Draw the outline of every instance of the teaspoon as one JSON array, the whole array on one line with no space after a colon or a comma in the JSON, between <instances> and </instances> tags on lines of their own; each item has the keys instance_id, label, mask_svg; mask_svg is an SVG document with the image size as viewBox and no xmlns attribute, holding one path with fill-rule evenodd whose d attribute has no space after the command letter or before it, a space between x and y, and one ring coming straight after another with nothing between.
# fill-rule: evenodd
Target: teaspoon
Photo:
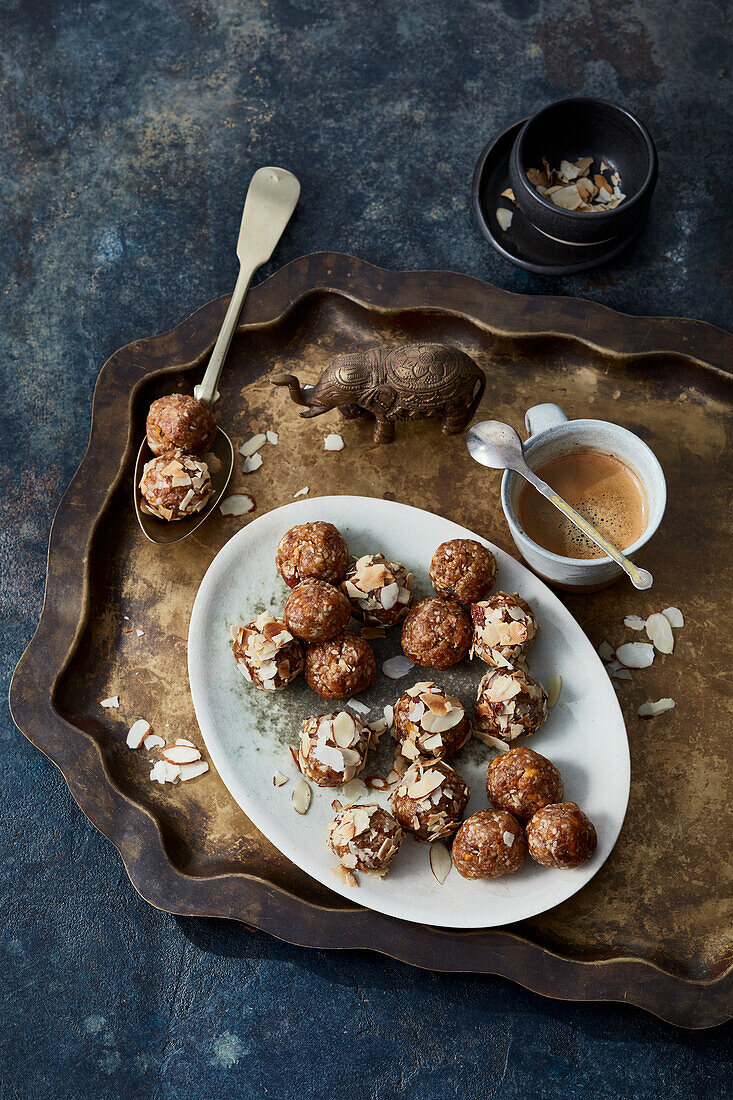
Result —
<instances>
[{"instance_id":1,"label":"teaspoon","mask_svg":"<svg viewBox=\"0 0 733 1100\"><path fill-rule=\"evenodd\" d=\"M210 407L219 399L218 383L252 277L258 268L270 258L296 207L300 192L300 183L293 174L279 167L263 167L256 171L250 183L245 202L237 245L240 270L230 302L202 382L193 389L195 398ZM213 492L203 511L176 522L167 522L142 511L139 485L145 463L154 457L144 438L139 449L135 466L133 491L136 515L142 531L149 540L159 545L172 545L190 535L203 523L220 501L230 480L234 463L234 448L228 435L219 427L211 450L221 464L218 472L210 471Z\"/></svg>"},{"instance_id":2,"label":"teaspoon","mask_svg":"<svg viewBox=\"0 0 733 1100\"><path fill-rule=\"evenodd\" d=\"M564 500L545 482L536 475L526 462L520 437L512 427L504 423L495 421L484 421L470 428L467 435L467 447L474 460L487 467L495 469L510 469L524 478L586 536L597 545L621 567L628 576L636 589L645 590L652 586L653 580L651 573L638 567L620 551L591 524Z\"/></svg>"}]
</instances>

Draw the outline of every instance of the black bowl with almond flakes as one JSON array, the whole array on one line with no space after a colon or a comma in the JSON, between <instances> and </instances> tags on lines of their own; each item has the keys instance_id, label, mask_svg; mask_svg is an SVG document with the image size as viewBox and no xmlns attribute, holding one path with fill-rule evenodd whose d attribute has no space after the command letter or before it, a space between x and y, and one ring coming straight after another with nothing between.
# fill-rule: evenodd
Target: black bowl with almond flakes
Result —
<instances>
[{"instance_id":1,"label":"black bowl with almond flakes","mask_svg":"<svg viewBox=\"0 0 733 1100\"><path fill-rule=\"evenodd\" d=\"M538 230L555 240L580 247L612 240L631 233L646 218L658 171L657 153L651 137L641 121L628 111L610 102L590 97L572 97L554 102L529 118L520 131L512 148L509 161L509 176L516 204Z\"/></svg>"}]
</instances>

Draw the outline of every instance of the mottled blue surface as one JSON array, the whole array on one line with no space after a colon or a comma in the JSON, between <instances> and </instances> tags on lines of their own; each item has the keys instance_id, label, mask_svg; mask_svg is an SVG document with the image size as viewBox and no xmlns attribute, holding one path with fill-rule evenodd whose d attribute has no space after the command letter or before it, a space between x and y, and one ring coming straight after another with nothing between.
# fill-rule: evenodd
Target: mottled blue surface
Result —
<instances>
[{"instance_id":1,"label":"mottled blue surface","mask_svg":"<svg viewBox=\"0 0 733 1100\"><path fill-rule=\"evenodd\" d=\"M451 267L521 292L582 295L634 313L692 315L730 326L731 54L727 0L550 3L546 0L429 0L314 2L307 0L109 0L85 3L1 0L0 71L2 80L0 254L4 278L0 312L4 393L1 418L3 501L14 509L1 528L2 677L5 685L40 613L49 522L86 445L93 380L109 353L132 339L171 327L199 304L230 289L236 272L233 247L247 180L258 165L278 162L296 171L304 186L301 206L273 265L312 250L341 249L388 267ZM116 852L78 812L58 771L17 733L6 710L2 718L2 1028L1 1097L126 1097L321 1097L559 1097L725 1097L725 1030L686 1034L629 1007L554 1004L501 980L432 975L374 956L301 951L229 923L174 918L151 909L131 888ZM609 270L559 281L530 276L505 264L480 238L467 204L470 176L477 151L494 131L553 97L583 91L619 100L640 112L660 147L660 180L648 229L630 253Z\"/></svg>"}]
</instances>

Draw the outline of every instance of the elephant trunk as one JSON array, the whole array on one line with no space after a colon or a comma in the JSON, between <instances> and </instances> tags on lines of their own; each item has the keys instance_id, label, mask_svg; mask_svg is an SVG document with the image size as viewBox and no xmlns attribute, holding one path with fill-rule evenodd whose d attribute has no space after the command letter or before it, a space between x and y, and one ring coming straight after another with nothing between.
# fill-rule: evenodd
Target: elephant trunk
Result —
<instances>
[{"instance_id":1,"label":"elephant trunk","mask_svg":"<svg viewBox=\"0 0 733 1100\"><path fill-rule=\"evenodd\" d=\"M313 391L316 388L312 386L301 386L296 376L285 373L279 373L270 376L270 383L276 386L287 386L291 397L294 403L303 406L311 407L314 403ZM304 415L316 415L314 413Z\"/></svg>"}]
</instances>

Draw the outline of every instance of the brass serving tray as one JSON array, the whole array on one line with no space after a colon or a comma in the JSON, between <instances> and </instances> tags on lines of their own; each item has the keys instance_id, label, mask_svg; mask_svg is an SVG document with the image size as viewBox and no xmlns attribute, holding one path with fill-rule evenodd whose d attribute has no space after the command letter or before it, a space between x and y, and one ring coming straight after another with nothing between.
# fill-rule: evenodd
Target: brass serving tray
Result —
<instances>
[{"instance_id":1,"label":"brass serving tray","mask_svg":"<svg viewBox=\"0 0 733 1100\"><path fill-rule=\"evenodd\" d=\"M625 638L622 616L679 605L687 618L673 654L636 675L620 692L632 753L632 786L628 817L613 855L585 890L551 912L504 930L457 932L403 923L338 897L293 866L252 827L214 773L178 788L150 783L144 759L123 745L127 727L138 716L183 735L196 728L186 674L186 640L190 611L199 582L217 550L248 518L214 516L195 535L169 550L151 545L137 528L130 497L134 456L150 400L176 388L191 390L214 343L227 301L210 302L167 334L132 343L112 356L98 376L88 450L58 509L51 535L45 604L39 626L16 671L10 692L13 715L24 734L59 766L80 808L118 848L135 888L155 906L179 914L233 917L291 942L319 948L368 948L429 969L504 975L543 995L564 999L629 1001L683 1027L711 1027L729 1016L731 987L730 882L725 873L730 833L725 785L729 748L731 633L722 627L725 592L730 592L730 469L723 457L733 398L733 337L702 322L628 317L582 300L518 296L450 272L388 272L345 255L322 253L296 260L250 292L222 381L221 422L237 440L269 427L281 432L278 447L268 445L262 470L245 478L238 463L232 487L256 496L257 514L287 502L307 483L311 496L344 493L382 495L441 513L515 553L499 506L499 477L471 463L462 436L444 437L434 422L398 425L394 445L374 447L368 421L342 422L336 412L315 421L300 420L286 392L269 387L265 375L284 368L312 383L331 356L370 343L426 340L457 344L474 356L487 372L487 389L478 416L505 419L521 430L525 408L541 401L555 401L569 414L617 420L645 438L659 457L668 479L669 505L662 529L639 559L657 578L652 592L642 595L623 582L592 596L565 596L567 605L596 644ZM654 721L635 716L640 702L672 694L678 706ZM347 449L335 454L322 450L326 430L342 431ZM121 709L103 711L98 701L116 693Z\"/></svg>"}]
</instances>

